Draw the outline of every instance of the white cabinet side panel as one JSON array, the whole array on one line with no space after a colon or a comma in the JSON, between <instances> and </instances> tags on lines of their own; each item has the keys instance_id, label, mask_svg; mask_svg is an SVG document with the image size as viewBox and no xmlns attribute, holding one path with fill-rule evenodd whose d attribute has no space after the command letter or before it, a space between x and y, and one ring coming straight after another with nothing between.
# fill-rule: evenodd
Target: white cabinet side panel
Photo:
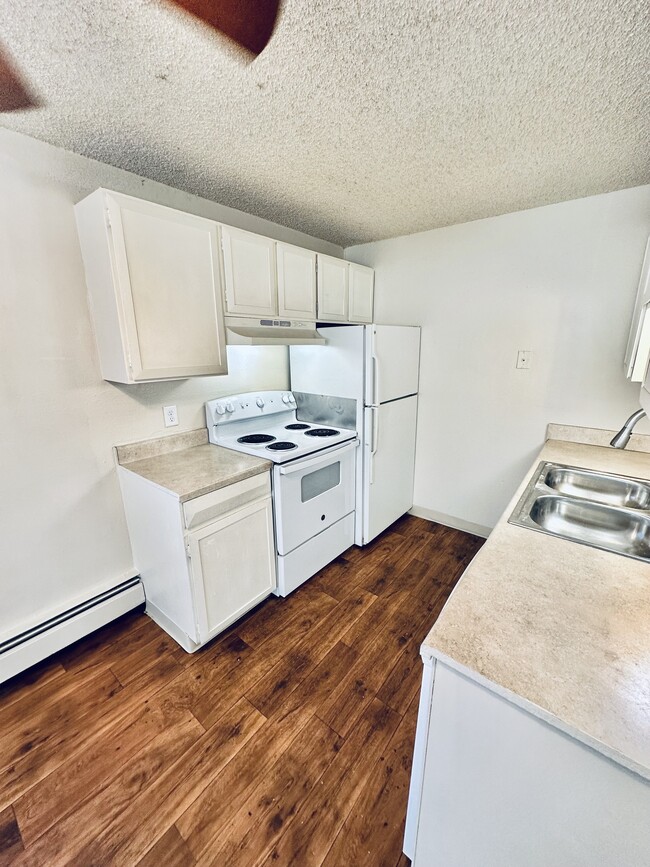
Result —
<instances>
[{"instance_id":1,"label":"white cabinet side panel","mask_svg":"<svg viewBox=\"0 0 650 867\"><path fill-rule=\"evenodd\" d=\"M142 579L146 598L194 640L198 640L188 562L184 539L181 507L177 498L122 467L118 467L118 471L135 565Z\"/></svg>"},{"instance_id":2,"label":"white cabinet side panel","mask_svg":"<svg viewBox=\"0 0 650 867\"><path fill-rule=\"evenodd\" d=\"M74 208L82 256L93 330L97 346L100 368L103 379L120 382L131 382L126 349L127 338L123 317L115 287L116 276L111 255L111 248L106 220L106 210L104 202L104 192L101 188L77 204Z\"/></svg>"},{"instance_id":3,"label":"white cabinet side panel","mask_svg":"<svg viewBox=\"0 0 650 867\"><path fill-rule=\"evenodd\" d=\"M569 867L638 867L650 863L650 784L613 762L445 666L437 662L414 867L547 867L554 864Z\"/></svg>"},{"instance_id":4,"label":"white cabinet side panel","mask_svg":"<svg viewBox=\"0 0 650 867\"><path fill-rule=\"evenodd\" d=\"M403 848L404 853L412 860L414 856L420 810L429 730L430 714L433 694L435 662L432 658L423 659L422 680L420 692L416 733L413 756Z\"/></svg>"}]
</instances>

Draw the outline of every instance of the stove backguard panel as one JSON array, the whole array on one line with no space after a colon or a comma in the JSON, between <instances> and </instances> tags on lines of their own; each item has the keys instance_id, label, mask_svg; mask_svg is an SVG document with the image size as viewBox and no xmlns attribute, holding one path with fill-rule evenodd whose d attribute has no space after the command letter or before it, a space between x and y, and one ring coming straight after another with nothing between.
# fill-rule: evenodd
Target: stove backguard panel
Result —
<instances>
[{"instance_id":1,"label":"stove backguard panel","mask_svg":"<svg viewBox=\"0 0 650 867\"><path fill-rule=\"evenodd\" d=\"M356 429L357 408L357 401L354 399L325 395L298 392L294 391L297 407L297 418L302 421L324 426L331 426L341 428Z\"/></svg>"}]
</instances>

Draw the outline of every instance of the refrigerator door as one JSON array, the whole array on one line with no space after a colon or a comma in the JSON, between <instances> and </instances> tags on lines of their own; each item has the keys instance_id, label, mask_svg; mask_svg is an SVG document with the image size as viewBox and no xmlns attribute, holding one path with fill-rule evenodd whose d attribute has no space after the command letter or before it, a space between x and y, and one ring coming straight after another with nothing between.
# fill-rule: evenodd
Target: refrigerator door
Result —
<instances>
[{"instance_id":1,"label":"refrigerator door","mask_svg":"<svg viewBox=\"0 0 650 867\"><path fill-rule=\"evenodd\" d=\"M365 401L366 406L374 406L417 393L419 378L420 328L409 326L391 326L373 325L367 327L366 354L365 366L367 371Z\"/></svg>"},{"instance_id":2,"label":"refrigerator door","mask_svg":"<svg viewBox=\"0 0 650 867\"><path fill-rule=\"evenodd\" d=\"M365 433L364 453L363 514L363 545L369 542L413 506L413 493L417 404L416 395L365 409L364 427Z\"/></svg>"}]
</instances>

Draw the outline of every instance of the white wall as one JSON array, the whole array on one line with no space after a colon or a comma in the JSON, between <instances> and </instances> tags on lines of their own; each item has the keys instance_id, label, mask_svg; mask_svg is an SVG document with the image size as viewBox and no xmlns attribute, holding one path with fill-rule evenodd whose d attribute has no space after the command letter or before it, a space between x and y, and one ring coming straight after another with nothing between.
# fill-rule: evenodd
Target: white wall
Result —
<instances>
[{"instance_id":1,"label":"white wall","mask_svg":"<svg viewBox=\"0 0 650 867\"><path fill-rule=\"evenodd\" d=\"M493 526L542 444L547 422L554 422L617 429L639 404L639 385L625 381L622 364L645 243L650 230L650 185L346 249L346 258L376 267L376 318L378 322L422 325L421 388L416 464L415 505L423 510L485 527ZM517 349L533 351L531 370L515 370Z\"/></svg>"},{"instance_id":2,"label":"white wall","mask_svg":"<svg viewBox=\"0 0 650 867\"><path fill-rule=\"evenodd\" d=\"M112 585L132 570L132 558L111 451L112 445L204 426L203 406L205 399L240 391L288 387L287 350L283 347L239 347L229 349L229 375L166 383L119 386L102 382L87 309L85 283L72 205L101 185L335 255L342 255L341 248L8 131L0 131L0 506L0 640L79 599ZM167 430L163 427L162 405L177 404L180 426Z\"/></svg>"}]
</instances>

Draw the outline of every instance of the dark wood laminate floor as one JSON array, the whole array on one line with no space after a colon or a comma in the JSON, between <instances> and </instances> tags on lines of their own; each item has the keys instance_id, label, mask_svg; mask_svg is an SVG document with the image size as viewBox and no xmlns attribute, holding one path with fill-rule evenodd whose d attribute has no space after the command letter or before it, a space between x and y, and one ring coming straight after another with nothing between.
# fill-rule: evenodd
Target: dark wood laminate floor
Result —
<instances>
[{"instance_id":1,"label":"dark wood laminate floor","mask_svg":"<svg viewBox=\"0 0 650 867\"><path fill-rule=\"evenodd\" d=\"M412 517L405 517L364 550L353 548L285 600L270 599L196 655L187 655L143 613L128 615L0 688L0 864L57 865L265 865L403 867L409 863L401 851L421 670L418 648L454 585L484 540Z\"/></svg>"}]
</instances>

